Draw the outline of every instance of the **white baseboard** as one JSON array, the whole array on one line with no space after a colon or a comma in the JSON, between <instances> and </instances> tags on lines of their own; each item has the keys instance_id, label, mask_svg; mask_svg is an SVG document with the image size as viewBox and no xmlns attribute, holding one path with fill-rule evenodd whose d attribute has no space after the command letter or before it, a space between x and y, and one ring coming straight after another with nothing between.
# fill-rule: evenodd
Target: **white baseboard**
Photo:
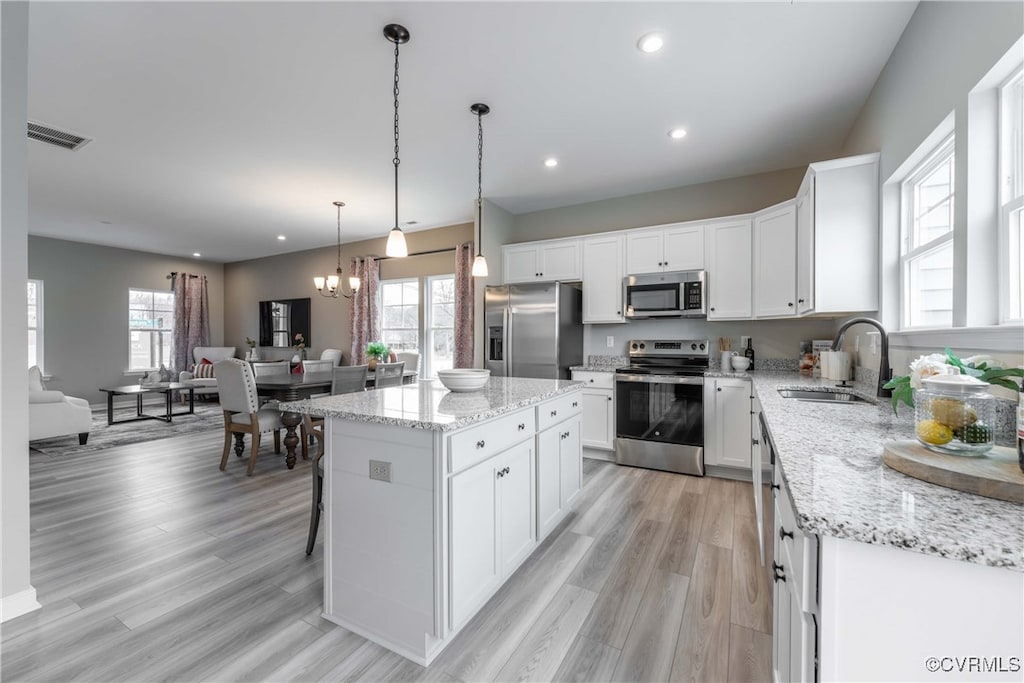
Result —
<instances>
[{"instance_id":1,"label":"white baseboard","mask_svg":"<svg viewBox=\"0 0 1024 683\"><path fill-rule=\"evenodd\" d=\"M592 448L590 447L582 447L582 457L593 459L614 462L615 460L615 452Z\"/></svg>"},{"instance_id":2,"label":"white baseboard","mask_svg":"<svg viewBox=\"0 0 1024 683\"><path fill-rule=\"evenodd\" d=\"M36 598L36 591L34 587L30 586L29 588L9 596L0 598L0 622L5 622L20 616L41 608L40 604Z\"/></svg>"}]
</instances>

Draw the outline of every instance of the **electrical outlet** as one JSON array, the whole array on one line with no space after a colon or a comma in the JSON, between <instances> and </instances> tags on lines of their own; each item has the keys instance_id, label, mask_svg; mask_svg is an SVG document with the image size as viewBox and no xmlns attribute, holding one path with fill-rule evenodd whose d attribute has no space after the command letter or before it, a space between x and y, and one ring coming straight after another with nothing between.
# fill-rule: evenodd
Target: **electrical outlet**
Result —
<instances>
[{"instance_id":1,"label":"electrical outlet","mask_svg":"<svg viewBox=\"0 0 1024 683\"><path fill-rule=\"evenodd\" d=\"M614 336L610 335L609 334L606 338L606 344L608 348L614 348L615 343L614 338Z\"/></svg>"},{"instance_id":2,"label":"electrical outlet","mask_svg":"<svg viewBox=\"0 0 1024 683\"><path fill-rule=\"evenodd\" d=\"M383 461L369 460L369 477L372 479L387 482L391 482L391 463Z\"/></svg>"},{"instance_id":3,"label":"electrical outlet","mask_svg":"<svg viewBox=\"0 0 1024 683\"><path fill-rule=\"evenodd\" d=\"M740 340L740 345L741 349L745 349L748 345L750 338L750 336L745 336L741 335Z\"/></svg>"}]
</instances>

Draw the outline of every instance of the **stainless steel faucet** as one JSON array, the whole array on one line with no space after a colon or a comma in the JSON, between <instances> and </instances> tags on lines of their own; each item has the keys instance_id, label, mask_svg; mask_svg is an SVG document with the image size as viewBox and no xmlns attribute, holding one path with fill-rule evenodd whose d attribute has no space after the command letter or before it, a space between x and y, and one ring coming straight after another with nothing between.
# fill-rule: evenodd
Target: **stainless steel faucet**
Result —
<instances>
[{"instance_id":1,"label":"stainless steel faucet","mask_svg":"<svg viewBox=\"0 0 1024 683\"><path fill-rule=\"evenodd\" d=\"M881 348L879 366L879 376L876 393L876 397L891 397L892 393L890 389L884 389L883 385L892 378L892 370L889 364L888 345L888 339L887 332L879 321L870 318L860 317L849 320L840 327L831 345L831 350L836 351L840 349L843 337L847 329L853 325L863 323L876 327L880 333Z\"/></svg>"}]
</instances>

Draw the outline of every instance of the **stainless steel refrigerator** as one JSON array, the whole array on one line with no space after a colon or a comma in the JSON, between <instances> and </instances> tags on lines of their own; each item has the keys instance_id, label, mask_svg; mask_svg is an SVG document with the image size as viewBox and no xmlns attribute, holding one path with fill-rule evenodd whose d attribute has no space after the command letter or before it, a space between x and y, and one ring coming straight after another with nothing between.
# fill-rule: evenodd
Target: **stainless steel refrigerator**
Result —
<instances>
[{"instance_id":1,"label":"stainless steel refrigerator","mask_svg":"<svg viewBox=\"0 0 1024 683\"><path fill-rule=\"evenodd\" d=\"M553 282L489 286L485 289L486 368L495 376L559 379L570 379L570 366L583 364L583 335L581 290L562 283Z\"/></svg>"}]
</instances>

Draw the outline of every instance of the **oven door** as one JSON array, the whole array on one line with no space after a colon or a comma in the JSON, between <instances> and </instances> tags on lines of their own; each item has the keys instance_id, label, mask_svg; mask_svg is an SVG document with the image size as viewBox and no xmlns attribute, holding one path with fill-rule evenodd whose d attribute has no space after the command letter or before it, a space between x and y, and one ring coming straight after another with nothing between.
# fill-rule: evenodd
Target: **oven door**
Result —
<instances>
[{"instance_id":1,"label":"oven door","mask_svg":"<svg viewBox=\"0 0 1024 683\"><path fill-rule=\"evenodd\" d=\"M703 377L651 375L633 375L624 373L616 375L616 461L623 464L703 476L703 442L704 438Z\"/></svg>"}]
</instances>

